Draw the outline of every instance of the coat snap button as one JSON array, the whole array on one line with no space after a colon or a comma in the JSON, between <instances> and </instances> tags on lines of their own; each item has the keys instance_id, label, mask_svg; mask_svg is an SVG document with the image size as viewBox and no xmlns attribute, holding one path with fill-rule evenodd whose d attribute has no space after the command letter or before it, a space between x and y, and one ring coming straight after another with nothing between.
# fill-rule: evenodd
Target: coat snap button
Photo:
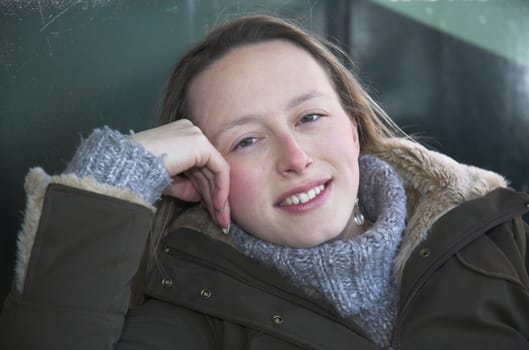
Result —
<instances>
[{"instance_id":1,"label":"coat snap button","mask_svg":"<svg viewBox=\"0 0 529 350\"><path fill-rule=\"evenodd\" d=\"M282 324L284 321L282 317L278 315L274 315L272 318L272 322L275 324Z\"/></svg>"},{"instance_id":2,"label":"coat snap button","mask_svg":"<svg viewBox=\"0 0 529 350\"><path fill-rule=\"evenodd\" d=\"M161 283L163 287L170 287L174 284L173 283L172 279L167 279L165 278L161 280Z\"/></svg>"},{"instance_id":3,"label":"coat snap button","mask_svg":"<svg viewBox=\"0 0 529 350\"><path fill-rule=\"evenodd\" d=\"M425 258L430 256L431 254L431 253L430 249L424 248L422 249L421 249L419 253L421 257Z\"/></svg>"},{"instance_id":4,"label":"coat snap button","mask_svg":"<svg viewBox=\"0 0 529 350\"><path fill-rule=\"evenodd\" d=\"M212 292L208 289L202 289L200 292L200 296L205 299L209 299L212 295Z\"/></svg>"}]
</instances>

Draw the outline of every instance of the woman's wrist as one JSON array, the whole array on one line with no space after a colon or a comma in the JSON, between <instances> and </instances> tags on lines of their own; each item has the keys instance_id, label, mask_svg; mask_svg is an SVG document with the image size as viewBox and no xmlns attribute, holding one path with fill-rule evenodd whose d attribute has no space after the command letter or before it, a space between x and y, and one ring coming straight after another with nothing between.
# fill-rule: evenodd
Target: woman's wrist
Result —
<instances>
[{"instance_id":1,"label":"woman's wrist","mask_svg":"<svg viewBox=\"0 0 529 350\"><path fill-rule=\"evenodd\" d=\"M117 131L105 127L101 129L95 129L89 137L83 140L66 169L65 173L72 173L80 177L94 177L98 182L124 189L128 189L136 193L150 203L155 202L160 196L163 190L171 183L171 179L166 170L161 159L152 154L132 138L128 138Z\"/></svg>"}]
</instances>

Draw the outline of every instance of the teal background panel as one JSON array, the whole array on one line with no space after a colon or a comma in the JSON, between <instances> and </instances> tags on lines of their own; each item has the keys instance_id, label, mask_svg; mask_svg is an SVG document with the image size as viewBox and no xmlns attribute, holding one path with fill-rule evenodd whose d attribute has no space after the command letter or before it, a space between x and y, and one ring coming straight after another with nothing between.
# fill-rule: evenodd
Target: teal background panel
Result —
<instances>
[{"instance_id":1,"label":"teal background panel","mask_svg":"<svg viewBox=\"0 0 529 350\"><path fill-rule=\"evenodd\" d=\"M49 174L61 173L82 138L94 128L106 125L124 132L153 127L157 122L160 100L166 81L177 58L209 29L227 19L246 14L274 14L298 21L308 29L339 43L350 52L355 62L354 70L369 91L405 130L422 136L422 142L460 161L503 173L515 189L529 192L529 2L522 0L272 0L265 1L187 0L17 0L0 0L0 202L2 225L0 239L0 302L7 293L12 276L16 233L20 225L24 205L23 178L31 166L42 166Z\"/></svg>"}]
</instances>

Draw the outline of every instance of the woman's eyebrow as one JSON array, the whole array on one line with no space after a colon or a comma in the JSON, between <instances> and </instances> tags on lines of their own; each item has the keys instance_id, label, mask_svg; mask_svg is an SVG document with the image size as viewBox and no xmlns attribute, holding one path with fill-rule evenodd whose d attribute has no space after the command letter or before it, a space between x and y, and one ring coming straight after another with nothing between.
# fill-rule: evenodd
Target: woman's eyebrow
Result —
<instances>
[{"instance_id":1,"label":"woman's eyebrow","mask_svg":"<svg viewBox=\"0 0 529 350\"><path fill-rule=\"evenodd\" d=\"M220 130L213 136L212 140L216 140L221 134L232 128L246 124L254 122L259 122L259 116L255 114L247 114L233 121L228 123ZM287 104L285 109L290 110L308 100L319 97L324 96L324 94L316 90L311 90L307 92L294 97Z\"/></svg>"},{"instance_id":2,"label":"woman's eyebrow","mask_svg":"<svg viewBox=\"0 0 529 350\"><path fill-rule=\"evenodd\" d=\"M310 99L323 96L324 95L320 92L316 90L310 90L310 91L297 96L290 100L287 105L287 110L289 110Z\"/></svg>"},{"instance_id":3,"label":"woman's eyebrow","mask_svg":"<svg viewBox=\"0 0 529 350\"><path fill-rule=\"evenodd\" d=\"M248 114L224 125L223 128L213 135L212 139L214 144L218 138L221 134L235 127L239 126L253 122L257 122L259 118L258 115L252 114Z\"/></svg>"}]
</instances>

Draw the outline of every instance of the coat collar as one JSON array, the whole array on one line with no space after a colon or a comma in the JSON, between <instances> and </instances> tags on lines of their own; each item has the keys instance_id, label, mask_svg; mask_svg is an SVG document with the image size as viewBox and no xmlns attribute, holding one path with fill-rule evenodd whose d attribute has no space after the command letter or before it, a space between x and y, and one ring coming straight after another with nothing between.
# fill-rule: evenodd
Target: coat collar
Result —
<instances>
[{"instance_id":1,"label":"coat collar","mask_svg":"<svg viewBox=\"0 0 529 350\"><path fill-rule=\"evenodd\" d=\"M500 187L506 187L507 183L503 177L492 172L459 163L445 155L432 151L413 141L401 138L394 138L386 140L375 148L368 149L365 153L373 155L385 161L394 167L402 178L407 195L408 221L401 246L395 262L395 275L399 285L404 267L412 252L427 236L433 224L443 215L460 204L482 196ZM90 178L80 179L71 174L51 177L39 168L33 168L27 176L25 185L27 200L24 221L18 236L17 259L15 270L15 283L17 290L22 291L26 273L39 221L47 186L51 183L57 183L105 194L143 205L152 210L155 210L150 204L146 203L135 194L98 183ZM221 229L211 221L206 211L201 206L195 206L176 218L169 230L175 229L180 226L202 231L207 235L234 247L229 236L224 235Z\"/></svg>"},{"instance_id":2,"label":"coat collar","mask_svg":"<svg viewBox=\"0 0 529 350\"><path fill-rule=\"evenodd\" d=\"M380 145L365 152L381 159L393 166L401 177L406 191L408 216L407 225L404 233L403 240L395 261L394 273L396 280L400 284L404 267L414 249L427 237L432 226L439 218L452 209L465 202L483 196L497 188L507 187L507 181L501 176L493 172L460 163L445 155L428 149L416 142L402 138L392 138L386 140ZM178 216L171 228L186 227L202 231L207 235L233 246L230 237L223 234L219 227L210 220L206 211L199 206L187 210L186 215Z\"/></svg>"},{"instance_id":3,"label":"coat collar","mask_svg":"<svg viewBox=\"0 0 529 350\"><path fill-rule=\"evenodd\" d=\"M487 266L488 272L498 276L512 276L511 269L515 269L501 249L491 251L489 246L482 242L492 242L493 240L479 240L485 234L498 227L508 219L520 216L527 212L529 208L529 195L525 193L515 192L505 188L499 188L477 199L466 201L438 219L432 227L426 240L422 241L407 261L401 284L401 306L405 304L409 296L445 262L456 254L467 254L464 248L472 242L475 248L471 251L483 256L484 260L480 266ZM493 251L498 251L500 256L505 258L506 264L502 265L502 259L492 258Z\"/></svg>"},{"instance_id":4,"label":"coat collar","mask_svg":"<svg viewBox=\"0 0 529 350\"><path fill-rule=\"evenodd\" d=\"M499 187L507 187L507 181L501 176L493 172L460 163L445 155L428 149L416 142L402 138L391 138L370 152L394 167L401 177L406 191L407 198L408 220L401 247L395 261L395 278L400 283L404 267L412 252L427 236L433 224L442 216L452 209L465 202L483 196Z\"/></svg>"}]
</instances>

